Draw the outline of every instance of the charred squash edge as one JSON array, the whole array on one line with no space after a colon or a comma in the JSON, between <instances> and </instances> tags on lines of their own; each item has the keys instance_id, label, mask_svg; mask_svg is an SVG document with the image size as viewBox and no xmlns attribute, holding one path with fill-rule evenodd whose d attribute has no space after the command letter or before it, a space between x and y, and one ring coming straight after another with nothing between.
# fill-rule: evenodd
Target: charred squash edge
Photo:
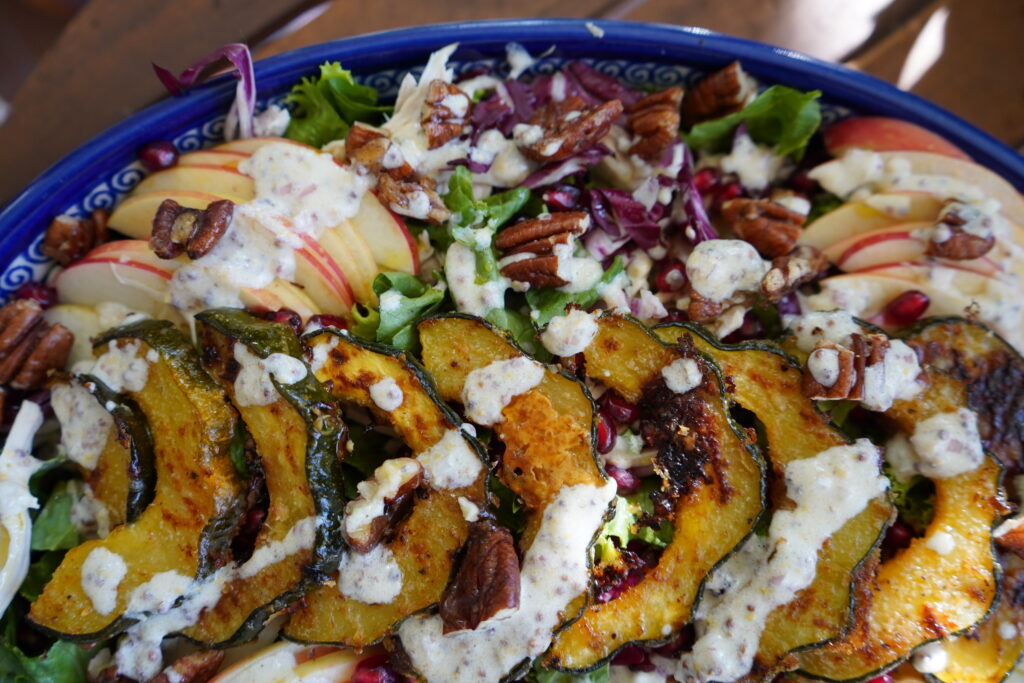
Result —
<instances>
[{"instance_id":1,"label":"charred squash edge","mask_svg":"<svg viewBox=\"0 0 1024 683\"><path fill-rule=\"evenodd\" d=\"M362 339L344 330L330 327L326 327L303 334L300 340L305 349L311 348L311 342L316 338L322 336L333 336L369 352L378 354L397 360L413 375L428 397L440 411L447 426L451 429L457 429L470 446L484 467L485 487L491 476L490 464L483 446L476 438L461 429L463 422L458 413L442 400L438 394L435 382L429 372L411 355L398 348ZM409 618L433 609L434 605L429 606L411 613L393 623L381 637L365 644L360 647L372 647L382 642L393 634L402 622ZM306 644L338 645L335 641L305 639L296 637L288 632L288 623L284 624L280 634L288 641ZM344 399L337 399L324 387L325 392L334 400L344 403ZM342 512L346 503L343 495L340 499ZM319 383L312 370L309 376Z\"/></svg>"},{"instance_id":2,"label":"charred squash edge","mask_svg":"<svg viewBox=\"0 0 1024 683\"><path fill-rule=\"evenodd\" d=\"M774 343L763 341L750 341L733 344L722 343L709 331L698 325L691 323L666 323L652 327L652 331L656 334L659 329L680 328L690 331L715 348L723 352L752 350L772 353L796 368L801 368L802 364ZM852 569L848 605L848 614L853 615L857 613L858 601L857 592L854 588L855 576L859 575L882 543L891 522L891 518L889 523L883 525L875 539L864 555ZM844 637L854 625L852 619L848 619L846 625L834 636L813 643L809 643L790 650L787 655L821 648ZM849 436L812 402L812 406L817 414L845 440L850 441ZM891 506L891 496L887 493L887 500Z\"/></svg>"},{"instance_id":3,"label":"charred squash edge","mask_svg":"<svg viewBox=\"0 0 1024 683\"><path fill-rule=\"evenodd\" d=\"M113 418L118 439L123 442L127 440L127 449L129 454L128 467L128 492L126 504L126 519L128 523L134 522L155 497L156 472L152 437L147 420L136 402L127 396L115 392L94 376L86 374L78 377L85 388Z\"/></svg>"},{"instance_id":4,"label":"charred squash edge","mask_svg":"<svg viewBox=\"0 0 1024 683\"><path fill-rule=\"evenodd\" d=\"M755 532L758 525L763 519L767 510L767 462L756 445L749 443L729 412L730 401L721 368L708 354L698 351L706 367L712 370L715 382L718 387L724 415L729 426L757 466L760 473L759 495L760 499L760 510L747 532L737 544L719 559L699 582L691 608L691 621L703 597L703 592L708 581L716 570L738 551ZM546 661L544 666L551 666L556 670L574 673L587 673L600 668L611 661L620 652L631 645L656 646L669 642L678 635L677 631L666 636L647 640L627 641L594 663L581 667L563 667L554 662ZM618 317L636 325L654 342L667 348L672 348L672 345L657 337L653 328L648 327L632 316L609 314L601 317ZM561 628L556 634L571 627L571 623ZM586 611L585 605L580 616Z\"/></svg>"},{"instance_id":5,"label":"charred squash edge","mask_svg":"<svg viewBox=\"0 0 1024 683\"><path fill-rule=\"evenodd\" d=\"M94 340L93 347L98 348L118 339L138 339L157 350L175 375L187 382L213 394L221 394L221 389L203 369L197 352L177 327L171 321L146 319L108 330ZM230 532L236 522L238 505L228 506L223 514L210 520L199 535L197 550L199 557L195 579L200 580L206 578L216 570L216 558L230 543ZM92 633L68 634L28 620L33 628L55 639L78 643L93 643L115 636L138 621L122 614L100 630ZM230 435L225 432L224 437L225 445ZM223 457L227 458L226 450Z\"/></svg>"},{"instance_id":6,"label":"charred squash edge","mask_svg":"<svg viewBox=\"0 0 1024 683\"><path fill-rule=\"evenodd\" d=\"M306 424L306 476L317 519L311 562L303 567L303 581L251 613L232 636L211 646L221 648L247 642L258 633L270 616L294 601L325 580L335 569L344 544L341 529L344 502L340 464L337 457L339 445L346 438L347 432L336 403L307 367L307 375L293 384L284 385L272 380L277 391L296 411ZM197 314L195 319L228 338L243 343L261 358L280 352L303 360L302 348L296 336L284 325L263 320L239 309L214 309Z\"/></svg>"}]
</instances>

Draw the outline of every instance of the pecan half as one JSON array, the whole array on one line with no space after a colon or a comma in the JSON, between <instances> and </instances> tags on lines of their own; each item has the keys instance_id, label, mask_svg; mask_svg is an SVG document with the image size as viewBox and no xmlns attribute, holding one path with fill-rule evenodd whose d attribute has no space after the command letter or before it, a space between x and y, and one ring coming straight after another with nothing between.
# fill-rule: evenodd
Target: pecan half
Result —
<instances>
[{"instance_id":1,"label":"pecan half","mask_svg":"<svg viewBox=\"0 0 1024 683\"><path fill-rule=\"evenodd\" d=\"M364 167L374 174L385 173L396 180L402 180L413 176L415 172L413 168L404 158L400 150L383 131L363 123L356 122L351 127L345 141L345 153L349 160Z\"/></svg>"},{"instance_id":2,"label":"pecan half","mask_svg":"<svg viewBox=\"0 0 1024 683\"><path fill-rule=\"evenodd\" d=\"M209 253L227 230L230 225L233 215L234 205L232 201L224 199L210 203L205 210L183 207L172 199L165 199L159 207L153 219L152 232L149 240L151 249L160 259L173 259L186 252L190 259L197 259Z\"/></svg>"},{"instance_id":3,"label":"pecan half","mask_svg":"<svg viewBox=\"0 0 1024 683\"><path fill-rule=\"evenodd\" d=\"M186 655L180 658L153 679L150 683L207 683L217 672L225 656L225 650L203 650Z\"/></svg>"},{"instance_id":4,"label":"pecan half","mask_svg":"<svg viewBox=\"0 0 1024 683\"><path fill-rule=\"evenodd\" d=\"M380 198L396 213L437 225L442 223L450 217L450 213L428 179L412 180L397 180L386 174L381 174L378 178L377 190Z\"/></svg>"},{"instance_id":5,"label":"pecan half","mask_svg":"<svg viewBox=\"0 0 1024 683\"><path fill-rule=\"evenodd\" d=\"M464 124L470 113L472 105L470 98L457 87L440 79L435 79L428 85L428 92L424 105L421 123L427 137L429 149L434 149L442 146L462 133Z\"/></svg>"},{"instance_id":6,"label":"pecan half","mask_svg":"<svg viewBox=\"0 0 1024 683\"><path fill-rule=\"evenodd\" d=\"M96 246L106 240L108 213L102 209L96 209L87 217L77 218L64 215L58 216L49 224L40 248L43 253L63 266L67 266L80 259Z\"/></svg>"},{"instance_id":7,"label":"pecan half","mask_svg":"<svg viewBox=\"0 0 1024 683\"><path fill-rule=\"evenodd\" d=\"M588 106L582 98L575 96L558 102L553 102L536 111L528 122L530 126L537 126L540 130L540 136L518 136L517 141L525 156L542 163L564 160L596 144L609 130L612 124L624 111L620 100L612 100L595 107Z\"/></svg>"},{"instance_id":8,"label":"pecan half","mask_svg":"<svg viewBox=\"0 0 1024 683\"><path fill-rule=\"evenodd\" d=\"M805 394L810 398L818 400L831 400L849 398L858 376L855 368L856 362L855 355L851 350L839 345L829 345L816 348L810 355L802 376L802 387Z\"/></svg>"},{"instance_id":9,"label":"pecan half","mask_svg":"<svg viewBox=\"0 0 1024 683\"><path fill-rule=\"evenodd\" d=\"M408 511L414 494L424 479L422 468L417 461L407 458L398 458L389 461L376 470L372 479L360 483L357 487L360 495L346 505L345 534L351 547L357 552L364 553L374 548ZM381 514L372 514L375 508Z\"/></svg>"},{"instance_id":10,"label":"pecan half","mask_svg":"<svg viewBox=\"0 0 1024 683\"><path fill-rule=\"evenodd\" d=\"M680 107L685 93L681 87L675 86L649 95L629 108L627 119L632 132L639 138L630 148L629 153L638 156L651 163L658 161L672 144L679 139L679 130L681 123Z\"/></svg>"},{"instance_id":11,"label":"pecan half","mask_svg":"<svg viewBox=\"0 0 1024 683\"><path fill-rule=\"evenodd\" d=\"M582 235L590 226L590 216L583 212L558 212L551 214L541 214L535 218L522 220L502 230L495 238L495 246L507 255L527 252L538 255L551 253L555 245L568 243L573 236Z\"/></svg>"},{"instance_id":12,"label":"pecan half","mask_svg":"<svg viewBox=\"0 0 1024 683\"><path fill-rule=\"evenodd\" d=\"M500 272L506 277L513 281L527 283L534 288L551 288L565 286L569 282L558 275L558 257L553 254L539 256L535 256L505 263L501 268Z\"/></svg>"},{"instance_id":13,"label":"pecan half","mask_svg":"<svg viewBox=\"0 0 1024 683\"><path fill-rule=\"evenodd\" d=\"M756 94L757 84L743 69L737 60L725 67L707 76L699 81L687 91L682 104L683 123L687 126L691 126L702 121L713 119L740 110Z\"/></svg>"},{"instance_id":14,"label":"pecan half","mask_svg":"<svg viewBox=\"0 0 1024 683\"><path fill-rule=\"evenodd\" d=\"M761 293L772 302L778 301L802 285L814 280L826 272L829 266L828 258L815 247L800 245L789 254L773 259L771 267L761 280Z\"/></svg>"},{"instance_id":15,"label":"pecan half","mask_svg":"<svg viewBox=\"0 0 1024 683\"><path fill-rule=\"evenodd\" d=\"M993 534L993 538L998 546L1004 551L1012 553L1024 559L1024 522L1019 515L1002 523Z\"/></svg>"},{"instance_id":16,"label":"pecan half","mask_svg":"<svg viewBox=\"0 0 1024 683\"><path fill-rule=\"evenodd\" d=\"M475 629L481 623L498 615L502 612L518 608L520 591L520 566L511 533L492 519L484 518L472 523L455 575L445 590L439 603L439 613L442 620L444 633Z\"/></svg>"},{"instance_id":17,"label":"pecan half","mask_svg":"<svg viewBox=\"0 0 1024 683\"><path fill-rule=\"evenodd\" d=\"M43 318L42 309L34 300L22 299L11 302L0 308L0 384L9 384L13 389L26 390L40 388L50 370L62 368L66 362L74 339L73 334L62 325L48 325Z\"/></svg>"},{"instance_id":18,"label":"pecan half","mask_svg":"<svg viewBox=\"0 0 1024 683\"><path fill-rule=\"evenodd\" d=\"M725 202L722 206L722 216L738 237L752 244L764 257L773 258L786 255L793 250L807 216L788 209L784 206L769 200L759 199L736 198Z\"/></svg>"},{"instance_id":19,"label":"pecan half","mask_svg":"<svg viewBox=\"0 0 1024 683\"><path fill-rule=\"evenodd\" d=\"M926 251L928 255L955 260L965 260L979 258L987 253L994 246L995 236L992 227L992 217L976 208L961 202L951 201L941 211L936 224L932 231Z\"/></svg>"}]
</instances>

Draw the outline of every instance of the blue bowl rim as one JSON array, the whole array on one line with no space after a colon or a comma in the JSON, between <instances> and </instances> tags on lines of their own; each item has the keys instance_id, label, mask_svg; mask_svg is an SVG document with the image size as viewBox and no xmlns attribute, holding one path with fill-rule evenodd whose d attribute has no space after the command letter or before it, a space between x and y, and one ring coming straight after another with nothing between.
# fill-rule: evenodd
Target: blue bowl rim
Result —
<instances>
[{"instance_id":1,"label":"blue bowl rim","mask_svg":"<svg viewBox=\"0 0 1024 683\"><path fill-rule=\"evenodd\" d=\"M460 52L479 49L494 57L513 39L535 53L554 45L571 57L618 58L679 63L705 69L738 59L748 71L767 82L782 83L798 88L822 90L824 100L861 112L901 118L926 127L960 146L980 164L1001 175L1020 190L1024 190L1024 157L995 138L936 105L870 75L791 50L693 27L609 20L563 19L515 19L448 23L379 32L308 46L257 61L255 68L257 83L262 95L282 90L297 74L310 73L325 59L337 60L357 73L378 71L384 62L391 68L421 64L428 53L450 42L460 42ZM235 80L227 74L196 87L183 96L166 99L148 107L93 137L40 175L0 211L0 261L8 264L55 214L78 199L108 161L138 147L141 132L166 130L195 112L226 108L234 94ZM591 26L605 32L601 38L593 34ZM601 45L613 48L603 55Z\"/></svg>"}]
</instances>

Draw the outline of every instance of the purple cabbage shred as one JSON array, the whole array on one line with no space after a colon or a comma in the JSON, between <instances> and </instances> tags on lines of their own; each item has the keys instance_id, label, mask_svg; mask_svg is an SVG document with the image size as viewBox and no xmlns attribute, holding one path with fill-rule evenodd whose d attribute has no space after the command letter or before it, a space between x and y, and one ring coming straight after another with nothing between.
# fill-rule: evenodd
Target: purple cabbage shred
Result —
<instances>
[{"instance_id":1,"label":"purple cabbage shred","mask_svg":"<svg viewBox=\"0 0 1024 683\"><path fill-rule=\"evenodd\" d=\"M554 184L568 176L576 174L597 163L612 152L602 144L597 144L562 161L545 165L531 174L523 181L522 185L530 189L534 189L541 186Z\"/></svg>"},{"instance_id":2,"label":"purple cabbage shred","mask_svg":"<svg viewBox=\"0 0 1024 683\"><path fill-rule=\"evenodd\" d=\"M695 245L704 241L719 238L706 212L703 201L694 181L693 160L692 155L688 147L684 147L684 154L683 163L677 178L679 187L672 209L672 223L682 226L684 235Z\"/></svg>"}]
</instances>

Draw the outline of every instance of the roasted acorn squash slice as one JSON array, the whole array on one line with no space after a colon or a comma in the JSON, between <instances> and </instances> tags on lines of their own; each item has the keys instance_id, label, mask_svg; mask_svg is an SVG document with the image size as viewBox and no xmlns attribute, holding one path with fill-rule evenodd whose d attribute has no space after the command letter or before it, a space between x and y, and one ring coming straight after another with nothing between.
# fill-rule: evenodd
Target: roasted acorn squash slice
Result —
<instances>
[{"instance_id":1,"label":"roasted acorn squash slice","mask_svg":"<svg viewBox=\"0 0 1024 683\"><path fill-rule=\"evenodd\" d=\"M928 680L940 683L1000 683L1012 672L1024 652L1024 635L1021 631L1024 626L1024 570L1019 568L1005 572L1001 582L1001 598L998 606L984 623L980 624L974 631L942 644L949 661L942 672L929 675Z\"/></svg>"},{"instance_id":2,"label":"roasted acorn squash slice","mask_svg":"<svg viewBox=\"0 0 1024 683\"><path fill-rule=\"evenodd\" d=\"M146 383L141 391L129 393L148 420L154 443L156 482L154 500L135 521L113 530L105 539L87 542L69 551L38 599L31 606L30 617L34 624L65 639L99 640L117 633L131 622L124 614L132 591L158 573L171 570L190 576L204 577L214 570L225 558L242 500L242 487L229 460L228 447L237 419L220 386L205 373L193 345L170 322L146 320L110 330L97 343L101 345L140 340L140 356L157 358L149 363ZM116 604L108 614L100 614L82 587L83 563L98 547L122 557L127 571L117 586Z\"/></svg>"},{"instance_id":3,"label":"roasted acorn squash slice","mask_svg":"<svg viewBox=\"0 0 1024 683\"><path fill-rule=\"evenodd\" d=\"M368 604L346 597L332 584L322 586L310 594L294 611L285 627L288 638L308 642L336 643L359 647L376 642L386 635L404 618L437 603L448 581L455 555L468 537L468 527L458 502L460 495L483 506L483 479L482 475L472 486L454 490L429 490L413 501L411 512L397 527L387 545L403 574L402 590L395 599L385 604ZM438 443L448 431L459 429L461 422L456 414L438 399L429 376L413 361L398 350L361 341L347 334L328 328L309 335L304 340L310 349L317 377L338 400L370 409L380 421L391 425L414 453L421 453ZM370 387L386 379L393 380L402 393L402 403L392 411L380 410L370 395ZM475 441L468 439L473 448L482 457Z\"/></svg>"},{"instance_id":4,"label":"roasted acorn squash slice","mask_svg":"<svg viewBox=\"0 0 1024 683\"><path fill-rule=\"evenodd\" d=\"M702 358L706 380L691 392L695 402L701 404L701 420L693 420L693 428L702 431L715 446L703 468L705 477L676 500L672 521L675 533L656 564L639 582L608 602L588 606L579 620L559 634L548 655L545 666L579 670L592 668L612 656L621 646L638 641L661 641L690 621L704 577L749 535L762 511L764 502L764 465L756 450L729 415L721 379L712 361ZM634 320L609 315L598 319L599 333L585 351L586 373L634 403L640 402L644 388L657 381L663 368L685 354L664 344Z\"/></svg>"},{"instance_id":5,"label":"roasted acorn squash slice","mask_svg":"<svg viewBox=\"0 0 1024 683\"><path fill-rule=\"evenodd\" d=\"M241 575L226 584L219 602L203 612L198 622L184 632L187 637L219 647L245 641L256 635L270 616L311 589L334 569L343 544L340 527L343 496L338 452L347 435L337 405L311 373L292 384L274 383L279 396L268 405L242 405L235 395L235 381L239 368L234 356L234 344L242 344L259 359L276 353L302 359L302 348L294 332L285 325L266 321L239 310L224 309L203 312L195 317L201 324L202 355L205 368L222 382L254 441L265 479L269 502L266 517L254 544L253 558L285 543L297 525L314 523L309 545L296 545L292 552L274 562L247 572L245 562L240 567Z\"/></svg>"},{"instance_id":6,"label":"roasted acorn squash slice","mask_svg":"<svg viewBox=\"0 0 1024 683\"><path fill-rule=\"evenodd\" d=\"M939 318L922 321L903 333L904 340L921 351L924 364L951 375L966 384L968 407L977 413L979 430L985 446L1005 466L1007 481L1024 472L1024 358L1001 337L980 323L957 318Z\"/></svg>"},{"instance_id":7,"label":"roasted acorn squash slice","mask_svg":"<svg viewBox=\"0 0 1024 683\"><path fill-rule=\"evenodd\" d=\"M668 325L655 328L655 334L668 342L689 333L699 349L710 356L721 368L732 397L740 406L754 413L763 426L771 465L778 478L787 462L816 456L823 451L849 442L839 431L833 428L801 390L801 369L770 343L751 343L732 346L720 344L699 327L688 325ZM846 630L856 604L858 584L871 578L866 563L893 515L893 510L888 501L878 498L833 535L819 553L815 580L791 601L773 611L766 622L752 672L753 680L781 669L792 668L794 662L786 661L786 655L794 650L808 648L841 636ZM773 507L778 507L785 495L785 490L773 491Z\"/></svg>"},{"instance_id":8,"label":"roasted acorn squash slice","mask_svg":"<svg viewBox=\"0 0 1024 683\"><path fill-rule=\"evenodd\" d=\"M869 603L858 613L858 627L836 642L799 655L801 673L810 677L838 681L863 680L898 664L922 644L967 630L985 618L996 601L1000 568L992 548L991 529L1007 511L1000 489L1001 467L991 456L976 470L945 479L935 479L935 513L923 536L880 565L871 587ZM913 433L915 423L934 415L951 412L966 405L966 391L959 381L932 371L927 376L927 388L912 401L896 401L886 415L906 433ZM943 555L928 547L927 539L938 530L953 536L956 551Z\"/></svg>"}]
</instances>

